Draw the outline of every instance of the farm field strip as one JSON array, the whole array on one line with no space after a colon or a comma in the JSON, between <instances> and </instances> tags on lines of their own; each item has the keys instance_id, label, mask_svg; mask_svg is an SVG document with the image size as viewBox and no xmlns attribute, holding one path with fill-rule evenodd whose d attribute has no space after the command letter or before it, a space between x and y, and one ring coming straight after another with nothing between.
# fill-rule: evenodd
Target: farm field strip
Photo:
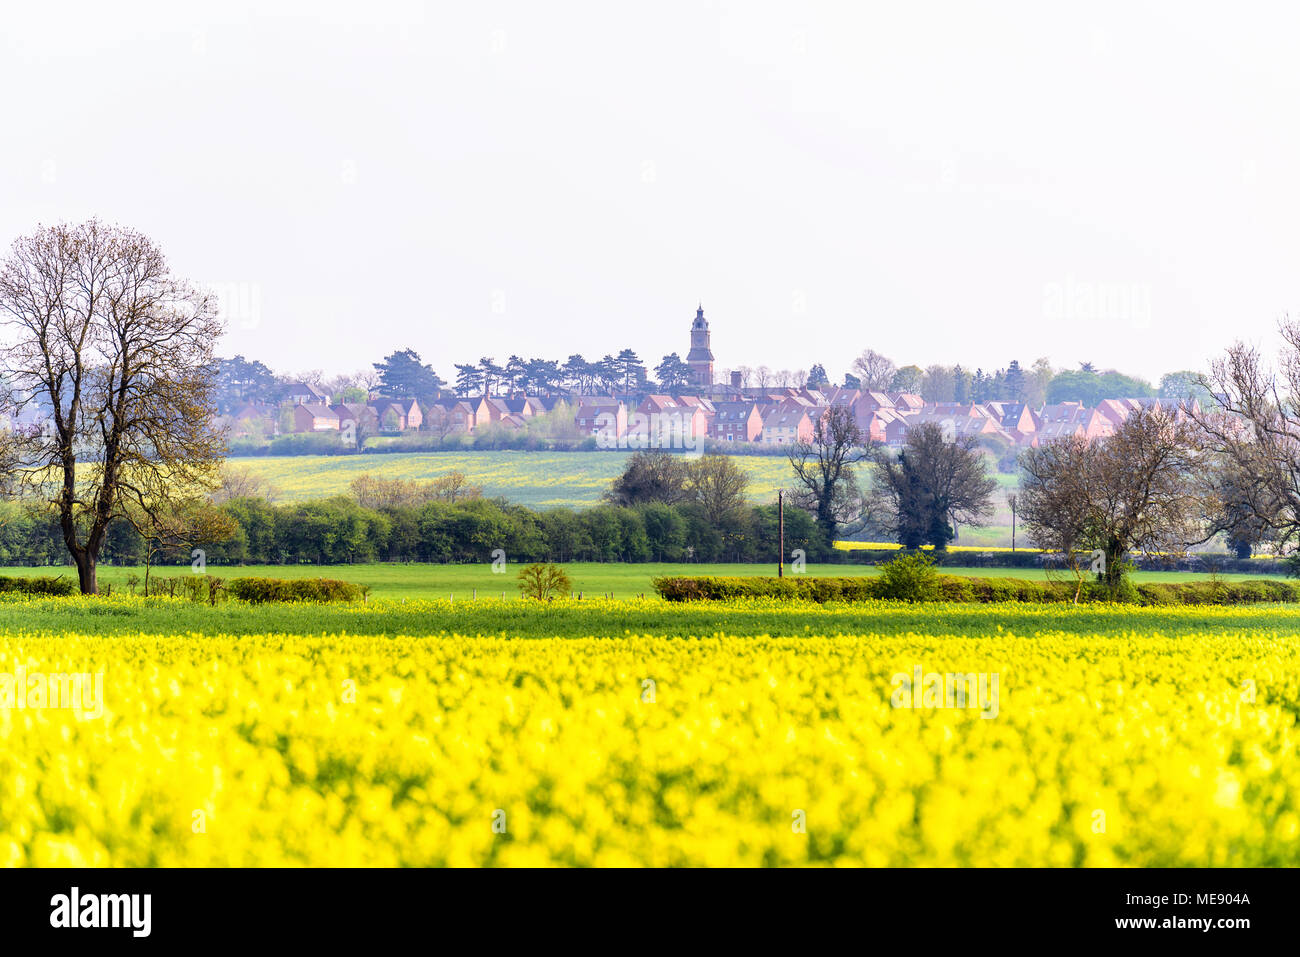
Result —
<instances>
[{"instance_id":1,"label":"farm field strip","mask_svg":"<svg viewBox=\"0 0 1300 957\"><path fill-rule=\"evenodd\" d=\"M1062 633L1091 638L1120 638L1140 632L1172 638L1202 634L1293 640L1300 635L1300 605L1142 607L1130 605L1047 603L908 603L873 601L837 604L755 599L740 601L672 603L650 599L560 599L545 604L496 596L474 600L380 598L364 604L247 604L227 601L214 606L165 597L33 598L0 595L0 635L11 637L27 633L95 633L103 636L350 635L421 637L473 636L530 639L561 637L619 638L647 634L669 637L899 636L925 634L964 639L1012 634L1024 637Z\"/></svg>"},{"instance_id":2,"label":"farm field strip","mask_svg":"<svg viewBox=\"0 0 1300 957\"><path fill-rule=\"evenodd\" d=\"M471 564L372 563L344 565L209 566L208 572L219 577L334 578L372 587L372 597L411 598L457 598L518 597L517 564L506 564L503 574L494 573L491 563ZM655 597L651 580L666 575L772 576L777 572L774 565L743 564L661 563L630 564L610 563L564 563L575 589L590 598L613 593L614 598ZM1004 577L1045 580L1050 576L1067 581L1065 574L1037 569L955 567L940 567L941 573L981 577ZM877 574L876 566L852 564L808 564L805 574L812 576L856 576ZM116 592L126 591L130 575L142 579L144 568L101 565L98 580ZM75 570L65 566L0 567L0 575L24 577L62 575L75 580ZM1134 572L1136 582L1205 581L1203 572ZM190 574L190 565L153 567L152 575L173 576ZM1259 576L1232 573L1219 576L1226 580L1241 580ZM785 574L794 574L788 565Z\"/></svg>"}]
</instances>

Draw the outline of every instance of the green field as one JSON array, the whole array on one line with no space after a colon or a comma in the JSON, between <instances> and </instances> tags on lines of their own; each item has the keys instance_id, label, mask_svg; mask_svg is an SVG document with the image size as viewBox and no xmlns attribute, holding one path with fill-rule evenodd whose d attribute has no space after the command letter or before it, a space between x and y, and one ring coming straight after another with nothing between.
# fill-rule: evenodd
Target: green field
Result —
<instances>
[{"instance_id":1,"label":"green field","mask_svg":"<svg viewBox=\"0 0 1300 957\"><path fill-rule=\"evenodd\" d=\"M900 636L928 634L958 638L991 637L1117 637L1139 631L1173 637L1210 632L1241 637L1293 639L1300 630L1300 605L1142 607L1131 605L1047 603L905 603L885 601L818 604L800 601L749 599L741 601L671 603L656 599L591 597L547 603L480 593L478 600L401 596L401 591L360 604L271 603L254 605L231 601L212 606L167 597L47 598L0 595L0 637L39 632L97 635L245 635L298 634L340 639L363 635L448 636L494 636L514 638L623 638L636 635L683 638L719 635L787 637L805 635Z\"/></svg>"},{"instance_id":2,"label":"green field","mask_svg":"<svg viewBox=\"0 0 1300 957\"><path fill-rule=\"evenodd\" d=\"M618 451L592 452L534 452L503 450L497 451L368 454L344 456L247 457L228 460L233 467L244 467L271 482L279 502L295 502L346 494L353 479L368 473L392 479L427 481L456 470L463 473L490 497L502 496L512 502L537 507L596 505L631 453ZM778 490L790 483L790 466L783 456L739 456L735 459L750 477L750 501L760 505L774 500Z\"/></svg>"},{"instance_id":3,"label":"green field","mask_svg":"<svg viewBox=\"0 0 1300 957\"><path fill-rule=\"evenodd\" d=\"M518 598L516 579L519 565L507 565L504 573L493 573L491 564L402 564L378 563L328 566L309 565L209 567L208 572L218 577L262 576L284 578L321 577L334 578L369 586L375 598L450 598L458 601L479 598ZM613 598L654 597L651 579L664 575L775 575L775 566L740 564L665 564L571 563L564 566L578 592L589 598L612 594ZM1049 573L1038 569L944 567L942 573L983 577L1007 577L1045 580ZM816 576L851 576L876 574L876 566L849 564L810 564L804 574ZM143 568L100 566L99 582L117 592L126 590L128 575L143 576ZM1134 573L1135 582L1205 581L1204 573L1143 571ZM70 568L0 567L0 574L17 576L64 575L75 581L75 571ZM154 567L152 575L171 576L190 573L189 565L176 567ZM1244 574L1224 574L1223 580L1261 577ZM1054 572L1051 577L1064 581L1062 573Z\"/></svg>"}]
</instances>

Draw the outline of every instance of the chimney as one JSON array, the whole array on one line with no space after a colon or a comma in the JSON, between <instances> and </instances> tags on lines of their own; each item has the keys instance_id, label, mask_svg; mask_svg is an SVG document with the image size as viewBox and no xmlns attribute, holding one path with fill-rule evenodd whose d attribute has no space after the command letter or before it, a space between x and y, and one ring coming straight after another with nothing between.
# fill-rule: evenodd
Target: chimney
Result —
<instances>
[{"instance_id":1,"label":"chimney","mask_svg":"<svg viewBox=\"0 0 1300 957\"><path fill-rule=\"evenodd\" d=\"M742 390L742 385L743 379L742 374L738 371L732 371L730 375L730 382L732 387L738 391Z\"/></svg>"}]
</instances>

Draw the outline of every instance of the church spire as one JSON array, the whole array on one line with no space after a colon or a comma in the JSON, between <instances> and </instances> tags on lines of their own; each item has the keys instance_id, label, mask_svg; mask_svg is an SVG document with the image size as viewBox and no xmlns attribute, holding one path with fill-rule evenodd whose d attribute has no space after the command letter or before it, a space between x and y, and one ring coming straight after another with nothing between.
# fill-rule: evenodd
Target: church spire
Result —
<instances>
[{"instance_id":1,"label":"church spire","mask_svg":"<svg viewBox=\"0 0 1300 957\"><path fill-rule=\"evenodd\" d=\"M713 365L714 359L710 346L710 336L708 323L703 314L702 301L697 306L697 313L691 328L691 348L685 359L692 369L694 383L707 388L713 384Z\"/></svg>"}]
</instances>

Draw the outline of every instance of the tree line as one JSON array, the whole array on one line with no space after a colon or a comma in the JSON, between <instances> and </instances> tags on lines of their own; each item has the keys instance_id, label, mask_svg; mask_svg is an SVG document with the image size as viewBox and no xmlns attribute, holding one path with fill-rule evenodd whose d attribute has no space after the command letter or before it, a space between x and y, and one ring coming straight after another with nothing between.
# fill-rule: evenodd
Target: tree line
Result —
<instances>
[{"instance_id":1,"label":"tree line","mask_svg":"<svg viewBox=\"0 0 1300 957\"><path fill-rule=\"evenodd\" d=\"M1184 370L1166 373L1154 387L1150 381L1111 370L1099 370L1089 361L1080 362L1077 369L1056 369L1047 358L1039 358L1025 369L1016 358L992 372L955 365L932 364L924 368L914 364L899 366L883 354L869 348L854 360L845 384L849 387L888 393L913 393L927 402L981 403L991 401L1022 402L1034 408L1047 404L1078 402L1091 407L1106 399L1156 397L1174 400L1194 398L1206 403L1213 403L1213 395L1203 387L1197 372Z\"/></svg>"},{"instance_id":2,"label":"tree line","mask_svg":"<svg viewBox=\"0 0 1300 957\"><path fill-rule=\"evenodd\" d=\"M100 553L100 561L117 565L190 565L198 548L208 564L344 564L370 562L488 563L500 552L508 562L777 562L779 547L777 507L739 503L718 513L707 504L725 498L725 490L711 489L672 501L605 502L587 509L558 508L536 509L486 497L455 473L427 484L363 477L353 484L351 495L298 503L275 504L257 494L237 495L212 506L220 519L160 543L124 522L114 523ZM57 534L57 516L9 503L0 528L0 565L62 565L68 556ZM809 516L788 509L785 521L786 561L794 549L802 549L809 562L828 558L827 544Z\"/></svg>"}]
</instances>

